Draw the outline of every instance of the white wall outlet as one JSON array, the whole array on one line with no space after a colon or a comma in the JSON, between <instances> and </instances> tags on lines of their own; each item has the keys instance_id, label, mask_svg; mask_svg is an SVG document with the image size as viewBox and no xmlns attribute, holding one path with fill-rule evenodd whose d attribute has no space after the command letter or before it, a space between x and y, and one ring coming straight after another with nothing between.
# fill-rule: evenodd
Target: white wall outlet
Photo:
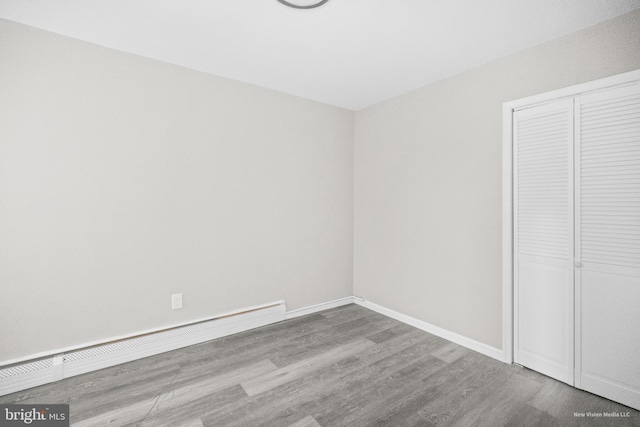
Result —
<instances>
[{"instance_id":1,"label":"white wall outlet","mask_svg":"<svg viewBox=\"0 0 640 427\"><path fill-rule=\"evenodd\" d=\"M179 294L175 294L171 295L171 302L172 310L181 309L183 306L182 293L177 293Z\"/></svg>"}]
</instances>

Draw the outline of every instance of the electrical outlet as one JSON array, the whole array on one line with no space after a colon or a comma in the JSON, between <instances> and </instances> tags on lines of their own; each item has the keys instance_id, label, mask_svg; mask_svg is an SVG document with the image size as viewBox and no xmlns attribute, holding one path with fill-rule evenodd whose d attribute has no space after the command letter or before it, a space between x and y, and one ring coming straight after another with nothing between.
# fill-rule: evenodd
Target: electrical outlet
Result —
<instances>
[{"instance_id":1,"label":"electrical outlet","mask_svg":"<svg viewBox=\"0 0 640 427\"><path fill-rule=\"evenodd\" d=\"M177 293L179 294L174 294L171 296L171 300L172 310L181 309L183 306L182 293Z\"/></svg>"}]
</instances>

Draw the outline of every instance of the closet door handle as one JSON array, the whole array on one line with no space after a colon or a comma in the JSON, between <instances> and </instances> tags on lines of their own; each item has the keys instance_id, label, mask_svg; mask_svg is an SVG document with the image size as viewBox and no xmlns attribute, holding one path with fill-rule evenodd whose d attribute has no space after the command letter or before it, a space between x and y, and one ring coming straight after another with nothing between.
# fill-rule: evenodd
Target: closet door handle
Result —
<instances>
[{"instance_id":1,"label":"closet door handle","mask_svg":"<svg viewBox=\"0 0 640 427\"><path fill-rule=\"evenodd\" d=\"M576 268L580 268L582 267L582 263L581 262L577 262L577 260L574 264L574 265Z\"/></svg>"}]
</instances>

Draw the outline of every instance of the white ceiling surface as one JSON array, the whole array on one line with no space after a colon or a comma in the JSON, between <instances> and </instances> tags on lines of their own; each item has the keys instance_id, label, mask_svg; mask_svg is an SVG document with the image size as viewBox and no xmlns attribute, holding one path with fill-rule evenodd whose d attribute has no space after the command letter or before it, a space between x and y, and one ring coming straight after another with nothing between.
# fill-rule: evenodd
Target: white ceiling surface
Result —
<instances>
[{"instance_id":1,"label":"white ceiling surface","mask_svg":"<svg viewBox=\"0 0 640 427\"><path fill-rule=\"evenodd\" d=\"M284 92L353 110L357 110L523 49L587 27L640 7L640 0L332 0L317 9L301 10L288 8L274 0L0 0L0 17L100 45Z\"/></svg>"}]
</instances>

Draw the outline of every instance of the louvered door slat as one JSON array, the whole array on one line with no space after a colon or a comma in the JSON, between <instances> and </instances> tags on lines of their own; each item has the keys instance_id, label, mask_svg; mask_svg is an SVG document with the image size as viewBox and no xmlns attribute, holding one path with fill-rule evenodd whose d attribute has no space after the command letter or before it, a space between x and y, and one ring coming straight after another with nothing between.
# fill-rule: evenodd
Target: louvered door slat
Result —
<instances>
[{"instance_id":1,"label":"louvered door slat","mask_svg":"<svg viewBox=\"0 0 640 427\"><path fill-rule=\"evenodd\" d=\"M637 304L640 299L640 81L582 94L517 111L513 114L514 254L514 358L516 362L571 384L640 409L640 370L636 367L640 348L640 336L637 332L640 316Z\"/></svg>"},{"instance_id":2,"label":"louvered door slat","mask_svg":"<svg viewBox=\"0 0 640 427\"><path fill-rule=\"evenodd\" d=\"M637 124L635 121L636 117L640 112L640 107L628 110L620 111L616 113L610 112L599 114L584 115L583 117L589 121L581 126L583 130L600 129L615 130L612 128L617 128L623 125L632 125Z\"/></svg>"},{"instance_id":3,"label":"louvered door slat","mask_svg":"<svg viewBox=\"0 0 640 427\"><path fill-rule=\"evenodd\" d=\"M568 259L568 252L570 245L568 232L557 229L556 224L568 224L571 207L569 202L570 188L569 184L570 174L570 146L568 142L571 138L570 115L567 102L562 102L554 106L542 108L540 112L533 110L520 112L516 121L518 142L517 153L517 174L518 232L519 248L524 254Z\"/></svg>"},{"instance_id":4,"label":"louvered door slat","mask_svg":"<svg viewBox=\"0 0 640 427\"><path fill-rule=\"evenodd\" d=\"M592 99L589 103L582 106L580 111L589 111L596 110L604 108L609 108L609 106L616 106L621 104L630 103L636 104L640 98L640 93L634 92L630 92L632 93L624 94L615 98L609 98L605 97L601 99Z\"/></svg>"},{"instance_id":5,"label":"louvered door slat","mask_svg":"<svg viewBox=\"0 0 640 427\"><path fill-rule=\"evenodd\" d=\"M605 146L589 147L582 147L582 155L597 155L603 151L605 151L608 153L623 152L632 152L637 150L637 146L635 143L634 137L635 136L631 135L627 137L613 137L609 138L609 141L615 143L616 147L613 148Z\"/></svg>"},{"instance_id":6,"label":"louvered door slat","mask_svg":"<svg viewBox=\"0 0 640 427\"><path fill-rule=\"evenodd\" d=\"M620 235L634 230L626 228L640 222L640 130L640 96L636 93L627 96L621 90L618 97L596 95L592 97L586 96L580 100L580 121L579 125L580 147L580 191L581 195L580 200L580 229L577 234L593 235L592 226L596 224L613 226ZM640 238L618 246L606 244L601 240L582 238L579 250L593 262L609 262L617 257L625 257L625 265L640 268L640 257L634 245L640 246Z\"/></svg>"},{"instance_id":7,"label":"louvered door slat","mask_svg":"<svg viewBox=\"0 0 640 427\"><path fill-rule=\"evenodd\" d=\"M605 113L599 116L602 117L614 117L618 115L627 113L630 110L638 109L637 103L639 98L635 98L623 102L615 103L605 103L606 108L604 109ZM599 112L604 110L601 108L583 108L582 111L583 116L588 117L593 114L597 114Z\"/></svg>"},{"instance_id":8,"label":"louvered door slat","mask_svg":"<svg viewBox=\"0 0 640 427\"><path fill-rule=\"evenodd\" d=\"M619 126L615 129L615 136L620 138L631 137L633 138L633 135L640 130L640 124L636 123L626 123ZM611 129L604 127L593 129L589 129L590 134L581 141L586 142L597 142L603 138L608 136L612 133ZM603 142L606 146L606 142Z\"/></svg>"},{"instance_id":9,"label":"louvered door slat","mask_svg":"<svg viewBox=\"0 0 640 427\"><path fill-rule=\"evenodd\" d=\"M602 226L592 226L588 232L584 232L582 236L609 236L621 238L634 240L640 237L640 226L633 228L629 227L625 228L616 228L614 227L606 228Z\"/></svg>"},{"instance_id":10,"label":"louvered door slat","mask_svg":"<svg viewBox=\"0 0 640 427\"><path fill-rule=\"evenodd\" d=\"M573 208L572 204L573 180L572 162L573 150L573 100L564 100L518 112L515 115L514 176L514 189L515 281L517 290L518 310L515 358L517 362L568 383L572 383L573 355L571 341L567 339L573 326L571 304L573 277ZM552 333L540 333L545 324L554 325ZM547 305L545 301L555 301Z\"/></svg>"},{"instance_id":11,"label":"louvered door slat","mask_svg":"<svg viewBox=\"0 0 640 427\"><path fill-rule=\"evenodd\" d=\"M640 371L636 368L640 349L640 336L637 332L640 316L637 304L640 299L640 86L635 85L582 95L576 98L576 233L576 257L581 267L576 270L576 384L583 389L615 399L634 407L640 407Z\"/></svg>"}]
</instances>

